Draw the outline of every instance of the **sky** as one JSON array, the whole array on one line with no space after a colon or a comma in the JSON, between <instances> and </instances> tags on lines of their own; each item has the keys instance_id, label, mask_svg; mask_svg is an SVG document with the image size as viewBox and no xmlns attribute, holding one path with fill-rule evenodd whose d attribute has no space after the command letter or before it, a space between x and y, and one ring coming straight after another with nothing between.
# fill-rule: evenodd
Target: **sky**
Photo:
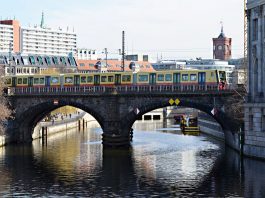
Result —
<instances>
[{"instance_id":1,"label":"sky","mask_svg":"<svg viewBox=\"0 0 265 198\"><path fill-rule=\"evenodd\" d=\"M106 47L110 56L118 56L118 50L122 45L122 31L125 31L126 53L130 54L134 53L147 54L154 59L160 58L167 59L194 59L198 57L205 58L212 58L212 38L217 37L221 30L221 20L224 27L224 32L226 36L232 38L232 58L239 58L243 56L243 28L244 24L243 15L243 0L154 0L49 0L0 0L2 8L0 14L0 19L17 18L22 26L31 26L40 24L42 10L45 14L45 26L57 29L60 27L66 30L68 28L75 31L78 39L77 44L78 48L84 48L95 49L101 53Z\"/></svg>"}]
</instances>

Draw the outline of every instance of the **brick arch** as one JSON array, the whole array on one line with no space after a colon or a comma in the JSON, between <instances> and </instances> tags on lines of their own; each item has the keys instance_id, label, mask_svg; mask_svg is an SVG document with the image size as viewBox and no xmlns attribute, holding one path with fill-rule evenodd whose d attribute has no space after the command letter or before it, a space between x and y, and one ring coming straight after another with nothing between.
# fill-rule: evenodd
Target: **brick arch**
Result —
<instances>
[{"instance_id":1,"label":"brick arch","mask_svg":"<svg viewBox=\"0 0 265 198\"><path fill-rule=\"evenodd\" d=\"M88 107L77 102L67 102L61 99L59 104L55 106L52 102L43 102L37 105L33 106L32 106L27 110L25 112L21 113L19 118L17 118L17 122L18 128L20 131L15 135L20 137L15 137L16 140L23 142L31 142L32 140L32 134L34 129L38 122L42 120L46 115L54 110L67 105L75 107L80 109L88 113L94 117L100 125L101 127L105 126L103 124L103 119L101 115L100 115L91 108Z\"/></svg>"}]
</instances>

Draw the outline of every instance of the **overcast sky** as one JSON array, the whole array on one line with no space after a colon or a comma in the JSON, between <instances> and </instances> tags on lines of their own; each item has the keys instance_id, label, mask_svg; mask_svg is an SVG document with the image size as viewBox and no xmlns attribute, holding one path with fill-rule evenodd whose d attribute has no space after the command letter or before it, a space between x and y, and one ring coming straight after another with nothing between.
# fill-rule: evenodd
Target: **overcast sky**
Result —
<instances>
[{"instance_id":1,"label":"overcast sky","mask_svg":"<svg viewBox=\"0 0 265 198\"><path fill-rule=\"evenodd\" d=\"M78 37L78 47L96 49L101 52L104 48L108 48L110 54L116 54L121 46L122 31L124 30L126 34L126 53L140 53L149 54L154 58L162 56L165 59L187 59L199 57L206 58L212 58L212 38L218 36L220 32L220 20L224 25L224 31L227 36L232 38L232 54L233 58L238 58L243 56L243 0L136 0L31 0L1 0L1 9L0 16L2 19L11 18L15 18L19 20L22 26L40 24L41 18L41 12L44 11L45 17L45 25L52 28L56 28L60 27L64 29L68 26L70 30L74 29Z\"/></svg>"}]
</instances>

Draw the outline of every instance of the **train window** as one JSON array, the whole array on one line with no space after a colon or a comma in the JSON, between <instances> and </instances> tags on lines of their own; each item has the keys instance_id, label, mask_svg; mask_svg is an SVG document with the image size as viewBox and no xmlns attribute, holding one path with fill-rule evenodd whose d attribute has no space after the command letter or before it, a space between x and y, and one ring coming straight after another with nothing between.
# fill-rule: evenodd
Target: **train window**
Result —
<instances>
[{"instance_id":1,"label":"train window","mask_svg":"<svg viewBox=\"0 0 265 198\"><path fill-rule=\"evenodd\" d=\"M114 77L112 76L108 76L108 82L114 82Z\"/></svg>"},{"instance_id":2,"label":"train window","mask_svg":"<svg viewBox=\"0 0 265 198\"><path fill-rule=\"evenodd\" d=\"M147 82L148 80L148 75L139 75L139 82Z\"/></svg>"},{"instance_id":3,"label":"train window","mask_svg":"<svg viewBox=\"0 0 265 198\"><path fill-rule=\"evenodd\" d=\"M39 84L44 84L44 78L40 78Z\"/></svg>"},{"instance_id":4,"label":"train window","mask_svg":"<svg viewBox=\"0 0 265 198\"><path fill-rule=\"evenodd\" d=\"M9 78L7 79L6 80L6 84L11 84L11 79Z\"/></svg>"},{"instance_id":5,"label":"train window","mask_svg":"<svg viewBox=\"0 0 265 198\"><path fill-rule=\"evenodd\" d=\"M85 63L81 63L79 64L80 66L81 67L85 66Z\"/></svg>"},{"instance_id":6,"label":"train window","mask_svg":"<svg viewBox=\"0 0 265 198\"><path fill-rule=\"evenodd\" d=\"M214 72L211 72L211 77L214 77Z\"/></svg>"},{"instance_id":7,"label":"train window","mask_svg":"<svg viewBox=\"0 0 265 198\"><path fill-rule=\"evenodd\" d=\"M164 81L164 74L158 74L158 79L157 77L158 81Z\"/></svg>"},{"instance_id":8,"label":"train window","mask_svg":"<svg viewBox=\"0 0 265 198\"><path fill-rule=\"evenodd\" d=\"M131 76L129 75L123 75L122 77L122 81L125 82L130 82L131 80Z\"/></svg>"},{"instance_id":9,"label":"train window","mask_svg":"<svg viewBox=\"0 0 265 198\"><path fill-rule=\"evenodd\" d=\"M73 77L65 77L65 83L73 83Z\"/></svg>"},{"instance_id":10,"label":"train window","mask_svg":"<svg viewBox=\"0 0 265 198\"><path fill-rule=\"evenodd\" d=\"M34 78L34 84L39 84L39 78Z\"/></svg>"},{"instance_id":11,"label":"train window","mask_svg":"<svg viewBox=\"0 0 265 198\"><path fill-rule=\"evenodd\" d=\"M107 76L101 76L101 82L107 82Z\"/></svg>"},{"instance_id":12,"label":"train window","mask_svg":"<svg viewBox=\"0 0 265 198\"><path fill-rule=\"evenodd\" d=\"M27 78L23 78L23 84L27 84Z\"/></svg>"},{"instance_id":13,"label":"train window","mask_svg":"<svg viewBox=\"0 0 265 198\"><path fill-rule=\"evenodd\" d=\"M172 75L170 74L166 74L165 76L165 80L168 81L172 81Z\"/></svg>"},{"instance_id":14,"label":"train window","mask_svg":"<svg viewBox=\"0 0 265 198\"><path fill-rule=\"evenodd\" d=\"M182 81L188 81L188 74L182 74Z\"/></svg>"},{"instance_id":15,"label":"train window","mask_svg":"<svg viewBox=\"0 0 265 198\"><path fill-rule=\"evenodd\" d=\"M52 83L54 84L59 82L59 77L52 77L51 80Z\"/></svg>"},{"instance_id":16,"label":"train window","mask_svg":"<svg viewBox=\"0 0 265 198\"><path fill-rule=\"evenodd\" d=\"M81 83L86 83L86 76L81 76Z\"/></svg>"},{"instance_id":17,"label":"train window","mask_svg":"<svg viewBox=\"0 0 265 198\"><path fill-rule=\"evenodd\" d=\"M195 74L190 74L190 80L192 81L196 81L197 79L197 75Z\"/></svg>"},{"instance_id":18,"label":"train window","mask_svg":"<svg viewBox=\"0 0 265 198\"><path fill-rule=\"evenodd\" d=\"M18 84L22 84L22 78L18 78L17 83Z\"/></svg>"},{"instance_id":19,"label":"train window","mask_svg":"<svg viewBox=\"0 0 265 198\"><path fill-rule=\"evenodd\" d=\"M88 75L87 80L88 83L93 82L93 76L89 76Z\"/></svg>"}]
</instances>

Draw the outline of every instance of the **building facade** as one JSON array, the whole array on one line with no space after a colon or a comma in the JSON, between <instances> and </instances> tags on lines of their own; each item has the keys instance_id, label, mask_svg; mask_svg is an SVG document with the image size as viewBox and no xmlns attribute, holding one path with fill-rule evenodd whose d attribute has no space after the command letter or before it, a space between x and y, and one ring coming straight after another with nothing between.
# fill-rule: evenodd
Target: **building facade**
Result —
<instances>
[{"instance_id":1,"label":"building facade","mask_svg":"<svg viewBox=\"0 0 265 198\"><path fill-rule=\"evenodd\" d=\"M248 0L247 6L248 24L248 94L247 103L245 106L245 139L244 152L246 155L258 157L265 158L265 94L264 96L265 90L265 56L264 52L265 44L264 45L265 37L265 0Z\"/></svg>"},{"instance_id":2,"label":"building facade","mask_svg":"<svg viewBox=\"0 0 265 198\"><path fill-rule=\"evenodd\" d=\"M213 59L225 60L229 60L231 58L232 52L231 54L232 48L232 39L225 36L223 29L223 27L221 28L221 32L218 37L219 38L213 38Z\"/></svg>"},{"instance_id":3,"label":"building facade","mask_svg":"<svg viewBox=\"0 0 265 198\"><path fill-rule=\"evenodd\" d=\"M77 72L77 65L75 60L74 57L70 56L54 56L30 54L31 55L22 55L19 53L0 53L0 65L5 71L5 75L8 76L18 75L17 76L23 75L40 74L47 74L70 73Z\"/></svg>"},{"instance_id":4,"label":"building facade","mask_svg":"<svg viewBox=\"0 0 265 198\"><path fill-rule=\"evenodd\" d=\"M27 54L51 55L62 56L68 55L71 52L76 52L77 46L77 38L76 33L69 31L64 31L61 29L56 30L54 29L42 27L34 26L36 27L21 27L21 33L20 40L21 52Z\"/></svg>"},{"instance_id":5,"label":"building facade","mask_svg":"<svg viewBox=\"0 0 265 198\"><path fill-rule=\"evenodd\" d=\"M77 59L84 60L96 60L98 59L98 55L96 51L96 50L84 48L78 48L77 50L76 57Z\"/></svg>"},{"instance_id":6,"label":"building facade","mask_svg":"<svg viewBox=\"0 0 265 198\"><path fill-rule=\"evenodd\" d=\"M71 31L67 28L67 30L58 29L54 29L48 28L44 26L44 16L43 14L40 26L35 25L34 27L21 27L18 20L0 20L0 52L10 52L28 54L48 55L55 56L68 56L69 53L76 53L77 49L77 36L75 32Z\"/></svg>"},{"instance_id":7,"label":"building facade","mask_svg":"<svg viewBox=\"0 0 265 198\"><path fill-rule=\"evenodd\" d=\"M0 52L19 52L20 50L20 26L19 21L15 20L3 20L5 21L0 21Z\"/></svg>"}]
</instances>

